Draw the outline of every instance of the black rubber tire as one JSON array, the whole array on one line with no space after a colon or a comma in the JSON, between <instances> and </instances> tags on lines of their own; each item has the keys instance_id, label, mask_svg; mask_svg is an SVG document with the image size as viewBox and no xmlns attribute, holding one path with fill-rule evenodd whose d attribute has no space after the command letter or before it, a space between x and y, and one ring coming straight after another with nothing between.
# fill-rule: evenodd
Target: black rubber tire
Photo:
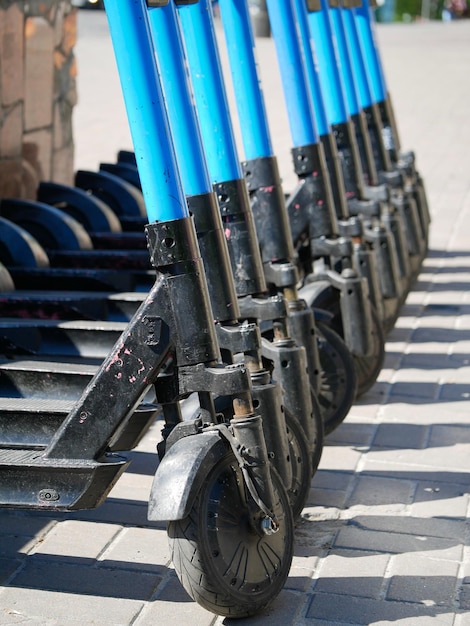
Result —
<instances>
[{"instance_id":1,"label":"black rubber tire","mask_svg":"<svg viewBox=\"0 0 470 626\"><path fill-rule=\"evenodd\" d=\"M320 390L317 397L322 409L324 424L324 435L329 434L341 424L347 416L356 396L357 386L357 379L356 370L353 358L341 337L325 323L317 320L316 325L320 362L322 370Z\"/></svg>"},{"instance_id":2,"label":"black rubber tire","mask_svg":"<svg viewBox=\"0 0 470 626\"><path fill-rule=\"evenodd\" d=\"M313 459L307 437L300 423L290 412L285 409L285 418L288 442L289 444L289 454L292 471L292 482L288 493L294 519L299 517L305 505L309 495L311 480L314 472L312 463Z\"/></svg>"},{"instance_id":3,"label":"black rubber tire","mask_svg":"<svg viewBox=\"0 0 470 626\"><path fill-rule=\"evenodd\" d=\"M371 330L373 342L373 349L371 355L365 356L353 355L357 377L357 386L356 399L364 394L374 385L379 374L383 366L385 355L385 343L382 325L378 315L374 307L371 307L372 326Z\"/></svg>"},{"instance_id":4,"label":"black rubber tire","mask_svg":"<svg viewBox=\"0 0 470 626\"><path fill-rule=\"evenodd\" d=\"M281 591L288 576L293 556L294 524L288 496L277 473L273 470L272 475L275 498L274 512L280 524L279 530L273 535L261 535L255 532L250 524L246 499L250 497L244 485L242 474L232 452L228 451L226 455L216 463L203 485L187 518L168 523L168 534L174 567L183 586L190 596L206 609L218 615L239 618L254 615L270 603Z\"/></svg>"},{"instance_id":5,"label":"black rubber tire","mask_svg":"<svg viewBox=\"0 0 470 626\"><path fill-rule=\"evenodd\" d=\"M315 433L311 444L313 448L312 461L312 476L314 475L320 462L324 444L325 429L323 412L318 398L313 389L311 384L310 386L311 396L315 427Z\"/></svg>"}]
</instances>

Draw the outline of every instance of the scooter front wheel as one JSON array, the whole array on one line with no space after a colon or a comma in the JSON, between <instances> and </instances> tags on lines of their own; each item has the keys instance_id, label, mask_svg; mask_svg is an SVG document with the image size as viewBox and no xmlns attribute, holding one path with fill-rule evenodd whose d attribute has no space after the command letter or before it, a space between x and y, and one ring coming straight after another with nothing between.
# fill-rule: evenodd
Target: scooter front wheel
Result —
<instances>
[{"instance_id":1,"label":"scooter front wheel","mask_svg":"<svg viewBox=\"0 0 470 626\"><path fill-rule=\"evenodd\" d=\"M274 511L280 527L273 535L256 531L251 520L252 507L247 504L252 498L246 488L242 473L232 452L228 451L213 467L202 486L189 514L185 519L169 522L168 533L174 567L183 586L190 596L202 606L215 614L237 618L245 617L256 614L273 600L282 589L289 573L293 554L294 524L288 496L276 471L272 469L272 479L275 496Z\"/></svg>"},{"instance_id":2,"label":"scooter front wheel","mask_svg":"<svg viewBox=\"0 0 470 626\"><path fill-rule=\"evenodd\" d=\"M381 323L375 308L371 306L371 311L372 325L371 329L372 341L372 349L371 354L366 356L354 355L354 359L358 381L356 399L364 394L374 385L379 374L383 366L385 355L385 341Z\"/></svg>"},{"instance_id":3,"label":"scooter front wheel","mask_svg":"<svg viewBox=\"0 0 470 626\"><path fill-rule=\"evenodd\" d=\"M284 407L287 436L289 447L289 454L292 471L292 481L288 493L293 514L294 520L299 517L306 503L309 494L312 475L314 474L313 462L315 457L312 458L309 443L301 425L297 419Z\"/></svg>"},{"instance_id":4,"label":"scooter front wheel","mask_svg":"<svg viewBox=\"0 0 470 626\"><path fill-rule=\"evenodd\" d=\"M357 385L357 375L353 357L341 337L325 323L316 321L317 339L321 369L321 379L318 400L321 406L324 423L324 432L326 436L337 428L345 419L356 397Z\"/></svg>"}]
</instances>

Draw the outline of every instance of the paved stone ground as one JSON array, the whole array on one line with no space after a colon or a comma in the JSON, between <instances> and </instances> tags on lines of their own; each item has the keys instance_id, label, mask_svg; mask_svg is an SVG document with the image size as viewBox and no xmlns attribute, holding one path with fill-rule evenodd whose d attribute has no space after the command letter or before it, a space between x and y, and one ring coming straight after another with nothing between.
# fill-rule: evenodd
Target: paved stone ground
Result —
<instances>
[{"instance_id":1,"label":"paved stone ground","mask_svg":"<svg viewBox=\"0 0 470 626\"><path fill-rule=\"evenodd\" d=\"M470 137L469 108L470 26L470 22L381 26L379 38L404 147L414 147L426 182L433 218L429 256L388 340L386 364L374 388L353 408L345 423L328 438L319 470L313 480L309 502L296 529L295 559L285 588L266 614L238 622L250 626L331 626L381 624L464 626L470 624L469 506L470 432L469 402L470 390ZM0 511L0 624L135 626L188 624L199 626L230 624L195 605L183 591L171 568L165 530L146 521L146 504L155 464L154 450L158 435L158 424L133 454L134 461L101 508L95 511L57 516ZM130 146L104 18L102 13L83 12L80 17L81 36L78 48L80 103L75 118L77 168L95 168L99 161L113 159L117 149ZM292 181L288 151L288 131L274 64L272 40L260 40L258 53L272 122L276 131L275 144L286 186Z\"/></svg>"}]
</instances>

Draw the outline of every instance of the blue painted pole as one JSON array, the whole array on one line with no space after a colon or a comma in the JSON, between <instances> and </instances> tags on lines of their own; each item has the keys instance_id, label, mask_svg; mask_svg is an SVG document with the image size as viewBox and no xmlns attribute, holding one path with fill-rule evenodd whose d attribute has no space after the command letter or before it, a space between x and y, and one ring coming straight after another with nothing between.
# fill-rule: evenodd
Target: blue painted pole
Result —
<instances>
[{"instance_id":1,"label":"blue painted pole","mask_svg":"<svg viewBox=\"0 0 470 626\"><path fill-rule=\"evenodd\" d=\"M343 82L344 92L347 110L350 116L359 114L361 109L355 78L350 58L344 25L342 18L343 8L331 7L328 10L331 22L332 32L336 46L339 66L341 70L341 77Z\"/></svg>"},{"instance_id":2,"label":"blue painted pole","mask_svg":"<svg viewBox=\"0 0 470 626\"><path fill-rule=\"evenodd\" d=\"M387 99L387 88L379 51L374 30L375 30L375 21L369 6L368 0L363 0L361 6L353 9L359 36L360 44L366 68L367 68L373 97L375 102L381 102Z\"/></svg>"},{"instance_id":3,"label":"blue painted pole","mask_svg":"<svg viewBox=\"0 0 470 626\"><path fill-rule=\"evenodd\" d=\"M149 221L167 221L187 217L188 211L182 187L173 144L171 137L168 118L153 48L147 14L147 9L144 0L104 0L131 133L135 149L137 165L142 186Z\"/></svg>"},{"instance_id":4,"label":"blue painted pole","mask_svg":"<svg viewBox=\"0 0 470 626\"><path fill-rule=\"evenodd\" d=\"M311 95L313 103L313 109L317 130L320 137L330 134L330 128L320 82L320 78L315 56L315 49L312 40L308 22L307 13L305 7L305 0L294 0L295 8L302 48L306 51L305 58L305 68L309 91Z\"/></svg>"},{"instance_id":5,"label":"blue painted pole","mask_svg":"<svg viewBox=\"0 0 470 626\"><path fill-rule=\"evenodd\" d=\"M267 0L268 11L284 88L283 90L287 108L292 140L294 148L318 143L318 133L316 128L312 102L304 66L304 56L300 45L295 18L294 6L291 0Z\"/></svg>"},{"instance_id":6,"label":"blue painted pole","mask_svg":"<svg viewBox=\"0 0 470 626\"><path fill-rule=\"evenodd\" d=\"M230 116L228 103L214 29L209 0L201 0L194 5L178 5L178 12L181 22L186 49L189 62L189 67L210 176L213 184L243 178Z\"/></svg>"},{"instance_id":7,"label":"blue painted pole","mask_svg":"<svg viewBox=\"0 0 470 626\"><path fill-rule=\"evenodd\" d=\"M327 114L330 125L344 124L348 119L348 112L346 106L346 100L344 88L338 66L337 52L334 46L333 34L326 0L321 0L321 10L309 12L308 19L312 37L315 47L315 51Z\"/></svg>"},{"instance_id":8,"label":"blue painted pole","mask_svg":"<svg viewBox=\"0 0 470 626\"><path fill-rule=\"evenodd\" d=\"M342 15L343 23L348 43L349 54L351 63L355 77L360 106L365 109L373 104L373 99L372 92L367 71L361 49L361 44L357 29L354 13L351 9L342 9Z\"/></svg>"},{"instance_id":9,"label":"blue painted pole","mask_svg":"<svg viewBox=\"0 0 470 626\"><path fill-rule=\"evenodd\" d=\"M230 66L240 125L243 130L242 138L246 160L273 156L273 151L270 133L268 125L264 98L255 57L255 46L247 0L218 0L224 29L228 55L230 60Z\"/></svg>"},{"instance_id":10,"label":"blue painted pole","mask_svg":"<svg viewBox=\"0 0 470 626\"><path fill-rule=\"evenodd\" d=\"M191 196L212 192L212 186L206 161L196 109L193 104L192 89L185 59L185 54L179 27L176 9L172 1L167 6L149 9L149 19L166 99L169 104L168 111L174 144L179 158L179 167L185 194Z\"/></svg>"}]
</instances>

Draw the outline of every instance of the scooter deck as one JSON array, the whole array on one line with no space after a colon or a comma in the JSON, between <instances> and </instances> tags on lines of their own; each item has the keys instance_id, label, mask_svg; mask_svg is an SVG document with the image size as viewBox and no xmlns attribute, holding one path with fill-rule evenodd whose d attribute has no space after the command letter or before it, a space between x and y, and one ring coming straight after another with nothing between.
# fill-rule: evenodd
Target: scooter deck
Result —
<instances>
[{"instance_id":1,"label":"scooter deck","mask_svg":"<svg viewBox=\"0 0 470 626\"><path fill-rule=\"evenodd\" d=\"M92 320L129 321L146 296L145 292L120 292L112 293L108 291L104 292L80 291L36 291L19 289L14 291L5 291L0 294L0 315L4 318L8 317L23 318L73 320Z\"/></svg>"},{"instance_id":2,"label":"scooter deck","mask_svg":"<svg viewBox=\"0 0 470 626\"><path fill-rule=\"evenodd\" d=\"M73 400L52 398L0 398L0 456L3 449L21 449L42 450L47 446L55 433L73 407ZM130 450L135 447L154 422L160 411L160 406L150 403L142 403L133 413L128 422L125 429L110 445L110 451Z\"/></svg>"}]
</instances>

